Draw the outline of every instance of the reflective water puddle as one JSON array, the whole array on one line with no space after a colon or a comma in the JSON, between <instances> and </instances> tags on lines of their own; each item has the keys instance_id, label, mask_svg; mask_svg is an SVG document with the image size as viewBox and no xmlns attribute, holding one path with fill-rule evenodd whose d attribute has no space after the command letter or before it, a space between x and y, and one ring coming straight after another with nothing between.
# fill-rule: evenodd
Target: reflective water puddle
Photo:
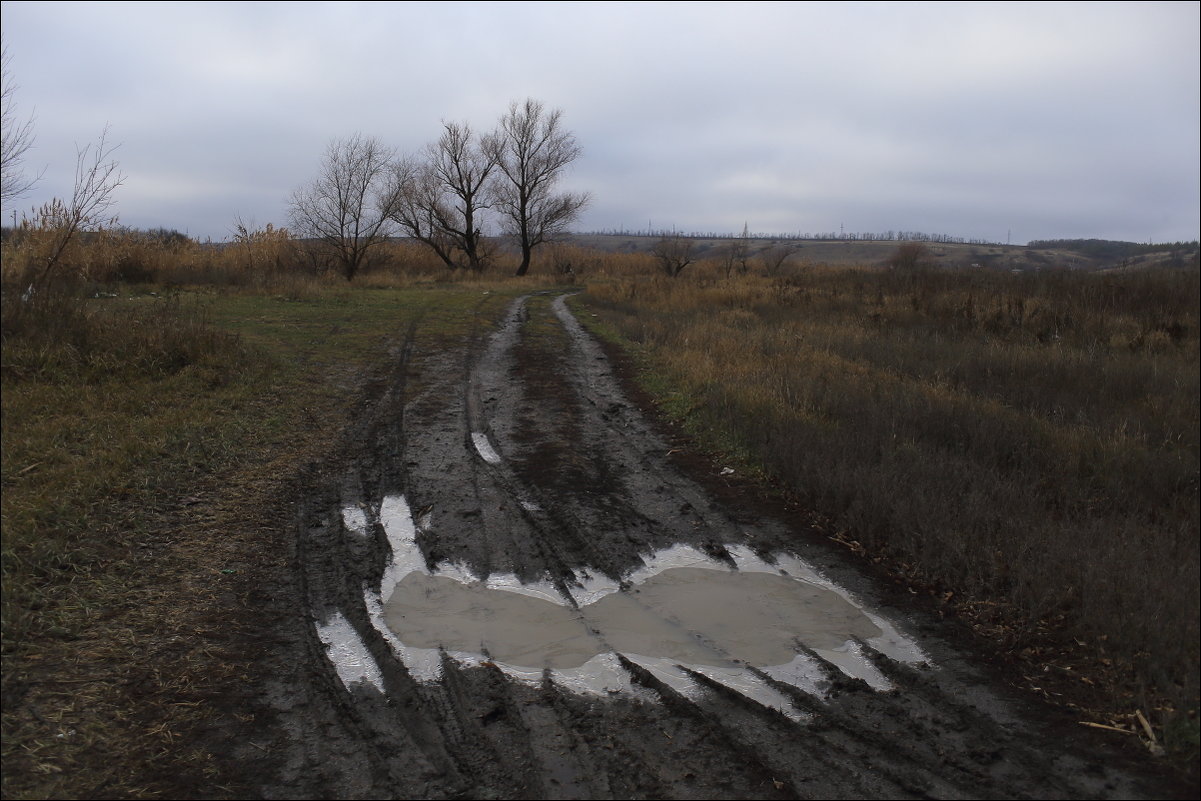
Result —
<instances>
[{"instance_id":1,"label":"reflective water puddle","mask_svg":"<svg viewBox=\"0 0 1201 801\"><path fill-rule=\"evenodd\" d=\"M373 624L417 680L434 681L440 677L443 652L465 664L492 663L514 678L532 682L551 681L580 693L654 695L634 684L617 657L619 653L680 693L693 698L703 691L695 677L699 673L798 720L802 716L765 677L781 681L820 697L827 682L824 668L811 654L882 691L891 685L855 643L860 640L892 659L909 663L927 662L919 646L796 557L782 556L770 565L742 546L728 547L738 568L716 561L690 546L678 545L645 559L645 566L626 577L624 589L611 580L578 573L566 596L549 581L524 585L511 575L493 575L482 581L460 565L447 564L430 573L415 542L417 526L402 495L386 496L378 513L393 553L379 590L366 589L365 603ZM339 656L348 663L338 668L344 683L378 681L378 670L359 642L347 643L347 626L329 620L318 627L336 665ZM342 513L350 531L366 533L366 517L360 506L348 505Z\"/></svg>"},{"instance_id":2,"label":"reflective water puddle","mask_svg":"<svg viewBox=\"0 0 1201 801\"><path fill-rule=\"evenodd\" d=\"M375 660L351 624L342 614L334 612L329 619L317 624L318 635L326 647L330 660L334 664L341 681L347 686L363 683L369 683L382 693L384 689L382 674Z\"/></svg>"}]
</instances>

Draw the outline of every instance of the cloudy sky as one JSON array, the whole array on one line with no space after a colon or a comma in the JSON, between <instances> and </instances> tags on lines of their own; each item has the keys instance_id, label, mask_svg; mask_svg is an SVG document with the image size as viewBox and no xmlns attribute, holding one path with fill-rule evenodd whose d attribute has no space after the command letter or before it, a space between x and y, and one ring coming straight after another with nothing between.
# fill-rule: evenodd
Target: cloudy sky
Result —
<instances>
[{"instance_id":1,"label":"cloudy sky","mask_svg":"<svg viewBox=\"0 0 1201 801\"><path fill-rule=\"evenodd\" d=\"M671 228L687 231L805 232L914 230L996 241L1078 237L1165 241L1197 239L1201 228L1200 3L259 3L3 3L2 29L21 115L35 115L36 144L27 162L45 175L17 211L70 192L76 149L94 141L107 124L125 177L116 208L126 226L175 228L200 238L227 239L235 219L285 225L289 193L314 175L329 140L361 131L405 153L436 138L443 118L490 129L511 101L532 97L560 110L584 151L563 182L594 197L575 230Z\"/></svg>"}]
</instances>

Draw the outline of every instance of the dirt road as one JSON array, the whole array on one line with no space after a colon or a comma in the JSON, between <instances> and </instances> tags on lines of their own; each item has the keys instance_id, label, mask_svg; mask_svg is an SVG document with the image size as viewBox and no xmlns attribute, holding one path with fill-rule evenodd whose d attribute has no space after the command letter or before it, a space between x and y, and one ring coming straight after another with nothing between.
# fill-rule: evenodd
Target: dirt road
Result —
<instances>
[{"instance_id":1,"label":"dirt road","mask_svg":"<svg viewBox=\"0 0 1201 801\"><path fill-rule=\"evenodd\" d=\"M626 395L602 347L583 330L561 296L534 295L515 302L499 330L480 330L474 341L432 357L405 345L319 486L298 504L297 585L263 588L275 607L294 607L275 624L273 671L245 740L226 743L225 751L248 768L246 789L270 797L577 798L1157 797L1164 789L1097 746L1092 734L1055 713L1011 696L943 636L942 624L888 605L821 537L711 488L721 484L723 470L680 454Z\"/></svg>"}]
</instances>

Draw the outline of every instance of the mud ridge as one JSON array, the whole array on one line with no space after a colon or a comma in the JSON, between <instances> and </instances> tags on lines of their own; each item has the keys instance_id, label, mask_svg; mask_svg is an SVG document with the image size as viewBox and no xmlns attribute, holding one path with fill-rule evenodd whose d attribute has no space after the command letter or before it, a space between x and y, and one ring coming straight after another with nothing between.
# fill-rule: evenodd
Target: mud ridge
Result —
<instances>
[{"instance_id":1,"label":"mud ridge","mask_svg":"<svg viewBox=\"0 0 1201 801\"><path fill-rule=\"evenodd\" d=\"M280 758L280 775L262 777L265 797L296 786L305 769L320 775L307 788L328 797L530 798L1161 797L1165 789L1153 778L1046 725L1051 713L1014 700L970 667L970 658L938 635L938 624L884 605L867 581L792 522L747 504L720 503L676 463L652 421L630 401L603 349L575 319L565 295L518 298L498 326L439 353L420 353L412 328L331 466L325 488L302 499L297 512L297 579L305 616L307 651L299 694L312 700L279 714L298 744Z\"/></svg>"}]
</instances>

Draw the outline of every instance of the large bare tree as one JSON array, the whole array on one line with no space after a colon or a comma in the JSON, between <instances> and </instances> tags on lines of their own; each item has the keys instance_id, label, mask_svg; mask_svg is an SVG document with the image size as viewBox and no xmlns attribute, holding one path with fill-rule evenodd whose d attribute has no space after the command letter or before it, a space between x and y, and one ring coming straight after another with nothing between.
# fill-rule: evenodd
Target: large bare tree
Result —
<instances>
[{"instance_id":1,"label":"large bare tree","mask_svg":"<svg viewBox=\"0 0 1201 801\"><path fill-rule=\"evenodd\" d=\"M408 235L430 247L448 266L482 270L487 258L484 234L485 213L492 203L489 193L490 177L496 166L497 148L494 134L477 137L466 123L444 122L441 137L426 148L423 161L402 160L395 169L394 196L397 200L392 211L392 218Z\"/></svg>"},{"instance_id":2,"label":"large bare tree","mask_svg":"<svg viewBox=\"0 0 1201 801\"><path fill-rule=\"evenodd\" d=\"M445 196L445 190L440 179L428 162L406 157L394 163L392 219L405 234L429 247L446 266L454 269L462 265L458 261L460 252L451 231L457 230L457 213Z\"/></svg>"},{"instance_id":3,"label":"large bare tree","mask_svg":"<svg viewBox=\"0 0 1201 801\"><path fill-rule=\"evenodd\" d=\"M374 253L395 231L392 216L395 200L392 184L394 152L374 138L356 134L351 137L332 141L324 154L319 175L310 183L294 191L290 202L290 217L293 229L297 235L315 240L318 248L338 265L345 278L350 281L366 266Z\"/></svg>"},{"instance_id":4,"label":"large bare tree","mask_svg":"<svg viewBox=\"0 0 1201 801\"><path fill-rule=\"evenodd\" d=\"M586 193L555 193L555 186L564 168L582 153L573 134L562 128L562 110L546 110L540 101L528 99L523 103L513 102L501 120L492 144L497 148L495 158L499 172L493 188L497 211L503 216L505 229L518 240L522 258L516 274L524 275L529 269L533 249L564 230L578 215L590 199Z\"/></svg>"},{"instance_id":5,"label":"large bare tree","mask_svg":"<svg viewBox=\"0 0 1201 801\"><path fill-rule=\"evenodd\" d=\"M16 101L17 86L10 75L10 56L4 44L0 58L2 65L2 99L0 111L2 115L2 142L0 146L0 202L7 203L23 196L34 186L40 176L29 176L24 172L23 165L27 151L34 145L33 116L23 119L19 117Z\"/></svg>"}]
</instances>

